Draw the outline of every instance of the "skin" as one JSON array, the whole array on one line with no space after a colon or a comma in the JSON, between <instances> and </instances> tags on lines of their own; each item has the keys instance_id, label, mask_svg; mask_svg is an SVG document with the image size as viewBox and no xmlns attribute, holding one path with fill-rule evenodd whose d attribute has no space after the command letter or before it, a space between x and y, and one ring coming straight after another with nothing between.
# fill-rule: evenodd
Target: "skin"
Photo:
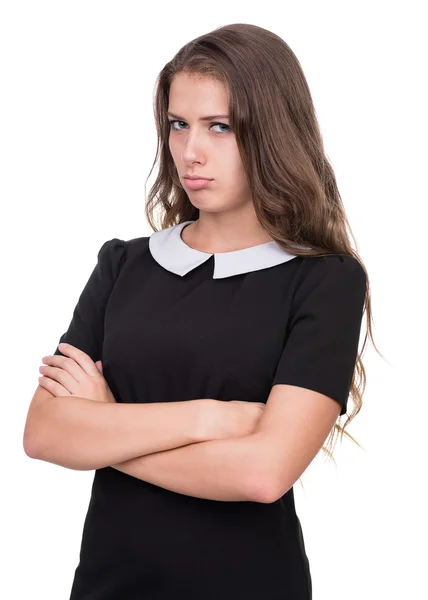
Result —
<instances>
[{"instance_id":1,"label":"skin","mask_svg":"<svg viewBox=\"0 0 428 600\"><path fill-rule=\"evenodd\" d=\"M103 375L102 361L93 362L91 358L80 349L69 344L59 344L59 349L66 356L50 355L42 357L43 365L39 367L39 372L43 375L39 376L39 385L47 389L57 397L66 396L74 396L100 402L115 402L115 399Z\"/></svg>"},{"instance_id":2,"label":"skin","mask_svg":"<svg viewBox=\"0 0 428 600\"><path fill-rule=\"evenodd\" d=\"M201 121L202 116L228 115L228 91L222 83L211 78L179 73L171 82L168 109L168 118L170 122L169 147L180 180L192 204L199 209L199 219L184 229L182 238L190 246L204 252L224 252L242 249L271 241L272 239L259 222L255 214L252 195L248 184L235 135L230 127L228 118L216 118L209 121ZM183 179L186 172L214 179L207 187L200 190L190 190L184 186ZM181 118L176 119L170 113Z\"/></svg>"},{"instance_id":3,"label":"skin","mask_svg":"<svg viewBox=\"0 0 428 600\"><path fill-rule=\"evenodd\" d=\"M135 458L112 466L125 473L176 492L202 498L229 501L250 500L260 502L274 502L290 489L317 454L338 417L340 408L333 399L314 391L290 385L276 384L272 389L257 428L249 435L220 440L213 440ZM228 111L228 94L226 88L216 80L179 73L173 80L170 90L168 111L174 114L169 135L169 147L181 183L186 172L214 179L205 189L196 190L185 189L190 201L199 211L199 219L183 229L182 240L193 248L209 253L228 252L265 243L272 240L257 219L234 133L229 127L229 119L224 117L201 122L201 117L209 115L226 115ZM113 401L103 383L102 364L89 364L90 358L86 357L83 369L78 370L74 363L55 356L43 357L44 366L40 370L44 376L39 383L56 395L52 387L67 370L74 370L62 381L72 385L72 393L77 395L85 391L102 402ZM68 347L65 353L79 364L83 358L76 348Z\"/></svg>"}]
</instances>

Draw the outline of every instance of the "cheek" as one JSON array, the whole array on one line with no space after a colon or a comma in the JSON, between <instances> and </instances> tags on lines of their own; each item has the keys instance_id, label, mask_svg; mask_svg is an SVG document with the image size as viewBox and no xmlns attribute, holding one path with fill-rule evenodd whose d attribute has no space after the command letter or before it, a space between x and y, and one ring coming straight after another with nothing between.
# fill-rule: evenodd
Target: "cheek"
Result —
<instances>
[{"instance_id":1,"label":"cheek","mask_svg":"<svg viewBox=\"0 0 428 600\"><path fill-rule=\"evenodd\" d=\"M221 167L222 172L229 175L234 178L242 176L244 172L243 165L239 152L235 144L231 145L224 144L222 147L218 148L218 152L216 154L216 158L217 162Z\"/></svg>"},{"instance_id":2,"label":"cheek","mask_svg":"<svg viewBox=\"0 0 428 600\"><path fill-rule=\"evenodd\" d=\"M175 162L176 153L176 150L174 141L173 140L170 135L168 142L168 146L171 154Z\"/></svg>"},{"instance_id":3,"label":"cheek","mask_svg":"<svg viewBox=\"0 0 428 600\"><path fill-rule=\"evenodd\" d=\"M229 175L228 178L233 185L236 190L245 190L248 186L247 179L243 164L239 155L230 157L230 160L226 167L227 171Z\"/></svg>"},{"instance_id":4,"label":"cheek","mask_svg":"<svg viewBox=\"0 0 428 600\"><path fill-rule=\"evenodd\" d=\"M169 138L168 139L168 144L170 152L175 161L179 159L182 153L182 144L180 140L177 136L170 134Z\"/></svg>"},{"instance_id":5,"label":"cheek","mask_svg":"<svg viewBox=\"0 0 428 600\"><path fill-rule=\"evenodd\" d=\"M241 157L241 156L237 147L235 143L235 145L230 153L229 160L236 175L239 175L243 177L245 176L244 167Z\"/></svg>"}]
</instances>

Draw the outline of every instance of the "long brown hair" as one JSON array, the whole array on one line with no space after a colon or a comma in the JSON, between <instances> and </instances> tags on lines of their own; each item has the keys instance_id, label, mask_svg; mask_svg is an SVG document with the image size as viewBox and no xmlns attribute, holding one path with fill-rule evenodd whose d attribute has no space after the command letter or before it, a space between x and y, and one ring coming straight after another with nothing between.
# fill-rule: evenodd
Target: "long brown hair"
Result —
<instances>
[{"instance_id":1,"label":"long brown hair","mask_svg":"<svg viewBox=\"0 0 428 600\"><path fill-rule=\"evenodd\" d=\"M269 30L250 24L232 24L218 28L187 43L162 69L157 79L154 97L154 114L158 137L157 151L149 177L157 161L159 165L157 178L148 195L145 209L147 220L154 231L158 230L154 215L155 209L161 209L160 230L199 217L199 210L192 205L180 182L169 148L169 126L167 115L170 85L175 75L182 72L199 77L213 78L223 83L229 94L229 121L235 136L253 198L255 212L261 225L284 250L303 256L316 256L341 253L351 255L359 261L366 274L367 282L363 313L367 318L367 328L362 348L357 358L350 390L353 406L343 425L336 423L332 429L326 447L321 447L331 458L337 435L345 435L360 446L345 428L360 411L366 383L366 374L361 357L365 349L368 334L379 355L373 337L370 286L366 268L356 250L351 247L350 238L357 245L346 216L332 167L327 159L310 91L298 59L285 41Z\"/></svg>"}]
</instances>

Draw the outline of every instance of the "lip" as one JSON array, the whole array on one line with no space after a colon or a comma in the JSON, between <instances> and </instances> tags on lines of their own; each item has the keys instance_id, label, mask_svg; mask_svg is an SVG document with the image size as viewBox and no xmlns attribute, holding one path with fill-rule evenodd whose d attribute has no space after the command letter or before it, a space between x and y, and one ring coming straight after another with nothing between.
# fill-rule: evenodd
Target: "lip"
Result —
<instances>
[{"instance_id":1,"label":"lip","mask_svg":"<svg viewBox=\"0 0 428 600\"><path fill-rule=\"evenodd\" d=\"M204 178L199 178L193 179L185 176L183 181L185 186L190 189L193 190L198 190L204 188L211 183L211 180Z\"/></svg>"},{"instance_id":2,"label":"lip","mask_svg":"<svg viewBox=\"0 0 428 600\"><path fill-rule=\"evenodd\" d=\"M202 179L211 180L211 178L209 178L193 174L186 173L184 176L184 178L194 180L198 179Z\"/></svg>"}]
</instances>

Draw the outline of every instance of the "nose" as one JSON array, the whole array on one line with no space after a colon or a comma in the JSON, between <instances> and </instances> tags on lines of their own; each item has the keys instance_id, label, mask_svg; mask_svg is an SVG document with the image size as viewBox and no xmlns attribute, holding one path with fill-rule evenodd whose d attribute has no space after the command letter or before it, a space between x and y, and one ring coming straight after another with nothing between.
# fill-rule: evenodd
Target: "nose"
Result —
<instances>
[{"instance_id":1,"label":"nose","mask_svg":"<svg viewBox=\"0 0 428 600\"><path fill-rule=\"evenodd\" d=\"M192 133L189 132L186 138L183 149L182 156L182 160L186 163L192 163L196 161L201 162L204 154L203 146L202 141L202 133L199 137L195 129Z\"/></svg>"}]
</instances>

